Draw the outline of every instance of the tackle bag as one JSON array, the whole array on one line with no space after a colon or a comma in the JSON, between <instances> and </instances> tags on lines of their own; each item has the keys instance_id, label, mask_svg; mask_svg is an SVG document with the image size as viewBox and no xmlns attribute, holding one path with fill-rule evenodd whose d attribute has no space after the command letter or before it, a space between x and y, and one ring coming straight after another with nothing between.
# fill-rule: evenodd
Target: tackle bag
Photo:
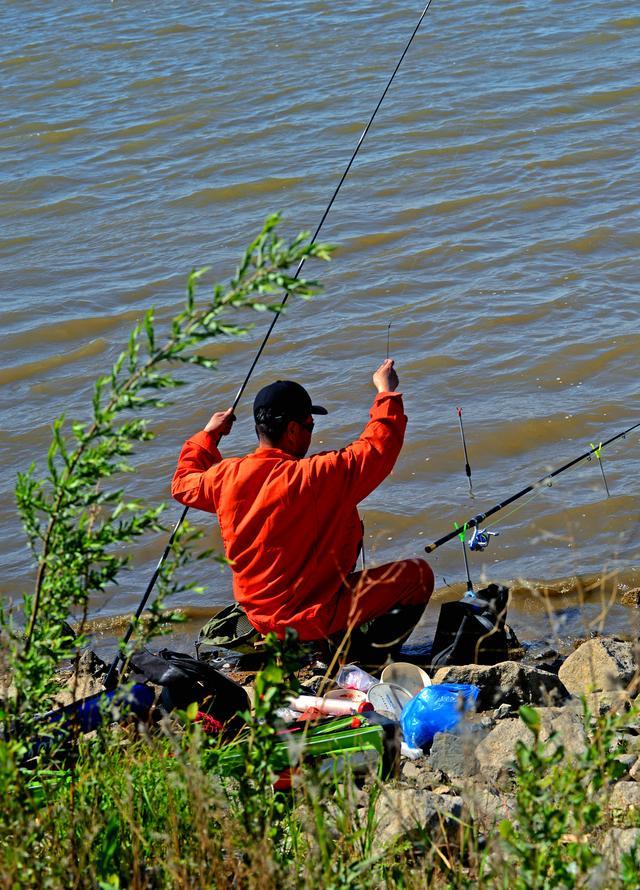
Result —
<instances>
[{"instance_id":1,"label":"tackle bag","mask_svg":"<svg viewBox=\"0 0 640 890\"><path fill-rule=\"evenodd\" d=\"M506 624L506 616L509 590L501 585L492 584L475 594L467 594L462 600L443 604L440 613L431 651L431 662L433 666L478 664L492 665L509 659L509 649L519 644L514 633Z\"/></svg>"},{"instance_id":2,"label":"tackle bag","mask_svg":"<svg viewBox=\"0 0 640 890\"><path fill-rule=\"evenodd\" d=\"M197 702L200 710L217 718L220 722L225 723L235 717L236 713L250 708L249 698L243 687L213 667L186 654L162 648L156 655L145 648L131 656L130 663L137 674L141 674L145 679L163 688L163 703L168 710L175 708L183 709L193 702Z\"/></svg>"},{"instance_id":3,"label":"tackle bag","mask_svg":"<svg viewBox=\"0 0 640 890\"><path fill-rule=\"evenodd\" d=\"M252 626L243 608L237 602L224 608L209 620L200 631L199 638L196 644L196 652L199 660L206 661L217 656L220 648L233 650L241 654L252 654L256 652L255 643L263 638Z\"/></svg>"}]
</instances>

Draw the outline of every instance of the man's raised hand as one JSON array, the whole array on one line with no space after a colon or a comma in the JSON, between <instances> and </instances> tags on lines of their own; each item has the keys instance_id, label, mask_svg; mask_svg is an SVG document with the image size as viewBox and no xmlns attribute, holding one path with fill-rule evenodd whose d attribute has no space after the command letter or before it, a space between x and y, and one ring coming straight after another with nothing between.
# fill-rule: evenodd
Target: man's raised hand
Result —
<instances>
[{"instance_id":1,"label":"man's raised hand","mask_svg":"<svg viewBox=\"0 0 640 890\"><path fill-rule=\"evenodd\" d=\"M373 383L378 392L391 392L395 391L399 383L398 376L394 368L394 359L386 359L375 372L373 375Z\"/></svg>"},{"instance_id":2,"label":"man's raised hand","mask_svg":"<svg viewBox=\"0 0 640 890\"><path fill-rule=\"evenodd\" d=\"M220 411L213 414L205 427L205 431L214 435L219 439L223 436L228 435L231 431L233 424L236 418L231 407L225 411Z\"/></svg>"}]
</instances>

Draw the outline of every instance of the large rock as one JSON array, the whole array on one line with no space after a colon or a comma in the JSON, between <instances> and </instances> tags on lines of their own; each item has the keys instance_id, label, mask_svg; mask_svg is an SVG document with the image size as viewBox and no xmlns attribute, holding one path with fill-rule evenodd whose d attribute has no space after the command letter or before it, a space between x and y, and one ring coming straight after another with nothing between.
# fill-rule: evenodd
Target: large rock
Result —
<instances>
[{"instance_id":1,"label":"large rock","mask_svg":"<svg viewBox=\"0 0 640 890\"><path fill-rule=\"evenodd\" d=\"M628 710L634 701L626 690L620 689L590 693L585 695L586 703L591 714L596 715L603 715L612 711L621 713Z\"/></svg>"},{"instance_id":2,"label":"large rock","mask_svg":"<svg viewBox=\"0 0 640 890\"><path fill-rule=\"evenodd\" d=\"M449 666L439 669L433 679L433 683L470 683L478 686L480 691L477 703L477 710L495 709L504 703L516 708L523 704L544 705L558 704L570 697L562 682L554 674L529 665L509 661L487 666L481 665Z\"/></svg>"},{"instance_id":3,"label":"large rock","mask_svg":"<svg viewBox=\"0 0 640 890\"><path fill-rule=\"evenodd\" d=\"M636 810L636 815L640 808L640 785L635 781L622 781L617 783L613 786L609 800L609 809L616 811L620 811L626 815L630 809Z\"/></svg>"},{"instance_id":4,"label":"large rock","mask_svg":"<svg viewBox=\"0 0 640 890\"><path fill-rule=\"evenodd\" d=\"M462 791L463 799L475 826L481 832L490 833L495 831L497 824L504 819L514 820L516 805L513 795L501 792L496 789L489 789L473 783L467 783Z\"/></svg>"},{"instance_id":5,"label":"large rock","mask_svg":"<svg viewBox=\"0 0 640 890\"><path fill-rule=\"evenodd\" d=\"M629 778L637 782L640 782L640 757L635 762L630 768L628 772Z\"/></svg>"},{"instance_id":6,"label":"large rock","mask_svg":"<svg viewBox=\"0 0 640 890\"><path fill-rule=\"evenodd\" d=\"M621 856L631 854L633 850L640 850L640 830L636 828L625 829L617 828L611 828L605 835L601 843L602 860L589 876L586 886L591 890L608 890L612 887L619 886L619 881L621 870ZM638 886L634 884L625 886Z\"/></svg>"},{"instance_id":7,"label":"large rock","mask_svg":"<svg viewBox=\"0 0 640 890\"><path fill-rule=\"evenodd\" d=\"M451 733L437 733L434 737L429 756L429 763L432 768L441 772L449 779L474 776L480 767L474 752L483 735L475 733L464 733L459 735Z\"/></svg>"},{"instance_id":8,"label":"large rock","mask_svg":"<svg viewBox=\"0 0 640 890\"><path fill-rule=\"evenodd\" d=\"M385 787L377 803L376 816L378 827L377 838L385 847L403 836L415 834L420 835L426 830L434 843L447 839L454 842L460 832L463 807L463 800L460 796L436 793L432 791Z\"/></svg>"},{"instance_id":9,"label":"large rock","mask_svg":"<svg viewBox=\"0 0 640 890\"><path fill-rule=\"evenodd\" d=\"M402 764L402 779L417 788L422 790L426 789L431 790L442 783L442 777L432 769L425 757L415 761L404 761Z\"/></svg>"},{"instance_id":10,"label":"large rock","mask_svg":"<svg viewBox=\"0 0 640 890\"><path fill-rule=\"evenodd\" d=\"M479 765L479 777L489 783L493 783L501 778L506 778L514 772L515 750L518 740L528 744L533 740L531 733L520 719L505 719L500 722L478 746L476 754Z\"/></svg>"},{"instance_id":11,"label":"large rock","mask_svg":"<svg viewBox=\"0 0 640 890\"><path fill-rule=\"evenodd\" d=\"M488 782L500 781L512 775L515 768L515 751L518 740L530 746L534 740L532 734L521 719L504 719L478 745L475 753L479 764L478 776ZM581 754L585 747L585 732L580 714L573 710L562 708L537 708L541 723L540 738L547 741L551 735L557 735L557 743L563 746L569 755Z\"/></svg>"},{"instance_id":12,"label":"large rock","mask_svg":"<svg viewBox=\"0 0 640 890\"><path fill-rule=\"evenodd\" d=\"M578 696L594 692L619 690L627 686L636 674L638 667L636 648L633 644L605 637L601 637L585 642L565 660L559 671L559 678L571 694Z\"/></svg>"}]
</instances>

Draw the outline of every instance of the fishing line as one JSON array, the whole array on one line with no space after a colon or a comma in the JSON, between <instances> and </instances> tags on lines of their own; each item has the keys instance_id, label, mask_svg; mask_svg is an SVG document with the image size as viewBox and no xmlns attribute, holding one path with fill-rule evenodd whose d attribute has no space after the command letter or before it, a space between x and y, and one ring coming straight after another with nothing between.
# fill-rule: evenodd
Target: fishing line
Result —
<instances>
[{"instance_id":1,"label":"fishing line","mask_svg":"<svg viewBox=\"0 0 640 890\"><path fill-rule=\"evenodd\" d=\"M610 498L610 492L604 470L601 456L602 446L602 442L597 447L592 443L590 443L594 453L599 465L602 477L606 492L608 498Z\"/></svg>"},{"instance_id":2,"label":"fishing line","mask_svg":"<svg viewBox=\"0 0 640 890\"><path fill-rule=\"evenodd\" d=\"M315 242L351 168L404 59L433 1L428 0L368 121L312 236L310 244ZM184 507L146 589L141 602L130 625L121 642L117 653L105 679L105 687L109 689L116 685L118 680L118 665L123 656L122 650L131 637L136 624L144 609L181 526L187 515L190 507ZM288 300L289 292L285 292L280 303L275 310L273 318L232 404L232 411L235 411L274 328L276 323ZM297 279L304 265L306 257L302 257L292 278Z\"/></svg>"},{"instance_id":3,"label":"fishing line","mask_svg":"<svg viewBox=\"0 0 640 890\"><path fill-rule=\"evenodd\" d=\"M545 485L549 485L552 479L579 463L589 458L597 451L626 436L640 427L640 422L613 436L599 445L580 455L509 497L485 511L467 520L465 524L466 528L477 528L487 518L495 514L531 492L537 491ZM424 547L427 554L432 552L458 535L458 531L454 530Z\"/></svg>"},{"instance_id":4,"label":"fishing line","mask_svg":"<svg viewBox=\"0 0 640 890\"><path fill-rule=\"evenodd\" d=\"M510 517L524 509L543 493L546 488L550 487L549 485L537 487L530 497L526 499L520 504L507 511L501 519L502 523ZM485 524L485 528L494 527L499 520L495 519Z\"/></svg>"},{"instance_id":5,"label":"fishing line","mask_svg":"<svg viewBox=\"0 0 640 890\"><path fill-rule=\"evenodd\" d=\"M522 504L519 504L512 509L507 511L502 518L502 522L525 508L543 492L545 487L552 487L552 483L548 480L545 486L540 486L532 493L531 497L527 498ZM605 443L600 443L597 447L591 442L592 452L600 461L600 467L608 497L610 497L610 493L602 465L601 458L597 456L600 451L600 454ZM494 527L499 520L495 519L485 524L485 528ZM592 458L591 453L586 458L587 462L591 462ZM622 437L625 438L626 432Z\"/></svg>"}]
</instances>

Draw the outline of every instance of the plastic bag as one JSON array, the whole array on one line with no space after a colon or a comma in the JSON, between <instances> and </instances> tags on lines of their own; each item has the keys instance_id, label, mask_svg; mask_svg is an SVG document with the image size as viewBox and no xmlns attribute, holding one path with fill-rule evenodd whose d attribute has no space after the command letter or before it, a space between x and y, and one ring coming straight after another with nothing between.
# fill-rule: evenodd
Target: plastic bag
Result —
<instances>
[{"instance_id":1,"label":"plastic bag","mask_svg":"<svg viewBox=\"0 0 640 890\"><path fill-rule=\"evenodd\" d=\"M459 724L465 712L472 710L479 693L479 687L469 684L436 684L426 687L404 706L400 719L404 740L412 748L421 748L430 743L436 733L450 731Z\"/></svg>"}]
</instances>

